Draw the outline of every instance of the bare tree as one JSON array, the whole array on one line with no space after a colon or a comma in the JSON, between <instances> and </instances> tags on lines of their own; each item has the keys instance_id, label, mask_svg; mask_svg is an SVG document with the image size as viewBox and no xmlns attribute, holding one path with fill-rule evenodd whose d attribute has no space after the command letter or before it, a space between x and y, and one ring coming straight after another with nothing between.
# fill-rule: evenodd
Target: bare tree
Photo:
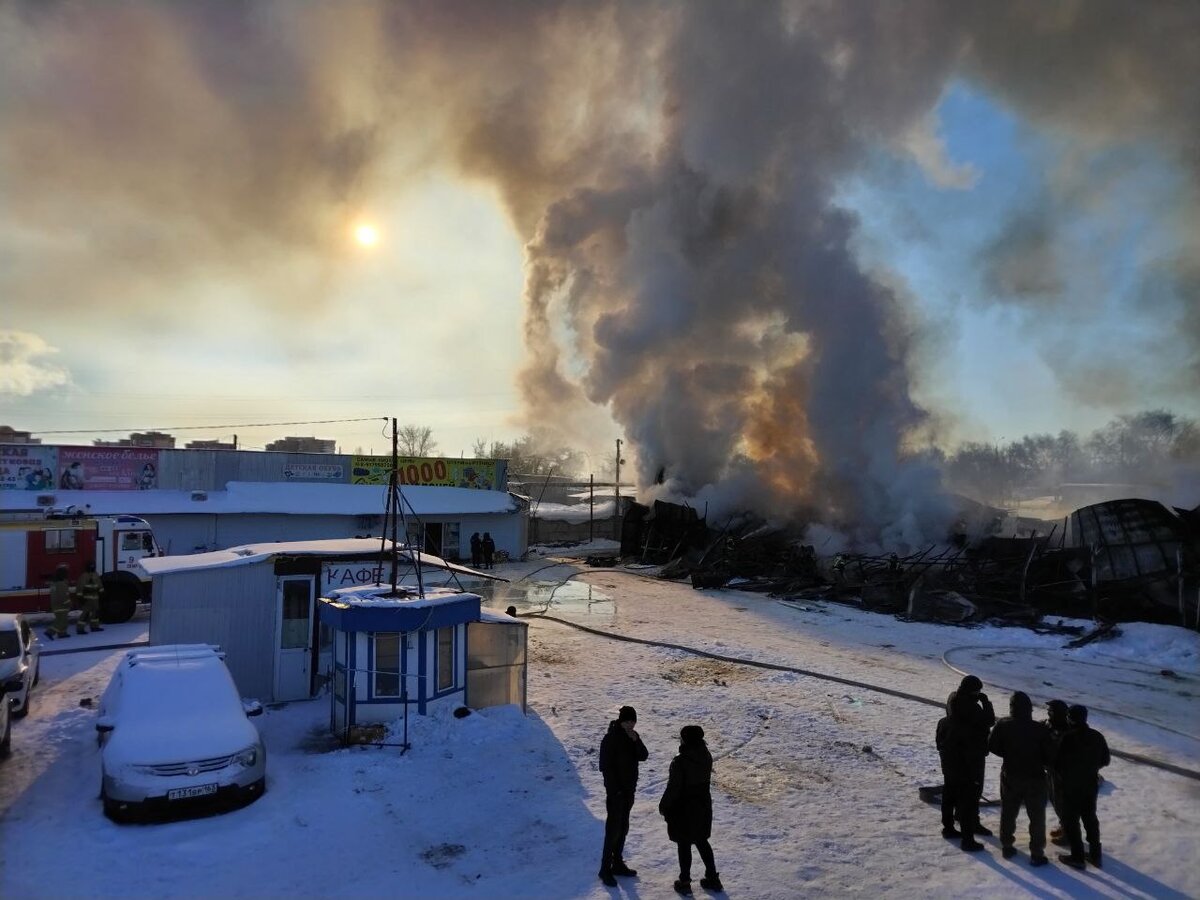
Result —
<instances>
[{"instance_id":1,"label":"bare tree","mask_svg":"<svg viewBox=\"0 0 1200 900\"><path fill-rule=\"evenodd\" d=\"M428 456L437 451L437 441L432 438L432 430L428 427L408 424L398 428L398 443L400 455L415 457Z\"/></svg>"}]
</instances>

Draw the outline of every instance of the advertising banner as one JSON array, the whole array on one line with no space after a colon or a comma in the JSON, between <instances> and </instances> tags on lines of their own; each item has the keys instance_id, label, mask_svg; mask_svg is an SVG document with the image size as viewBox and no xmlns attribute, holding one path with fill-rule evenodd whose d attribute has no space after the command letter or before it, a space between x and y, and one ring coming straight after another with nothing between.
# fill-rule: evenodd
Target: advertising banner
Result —
<instances>
[{"instance_id":1,"label":"advertising banner","mask_svg":"<svg viewBox=\"0 0 1200 900\"><path fill-rule=\"evenodd\" d=\"M97 447L59 447L57 488L61 490L146 490L158 487L159 450L146 448Z\"/></svg>"},{"instance_id":2,"label":"advertising banner","mask_svg":"<svg viewBox=\"0 0 1200 900\"><path fill-rule=\"evenodd\" d=\"M496 487L497 467L496 460L399 457L398 462L401 484L443 486L490 490ZM388 485L391 468L391 457L377 456L353 456L352 461L351 484Z\"/></svg>"},{"instance_id":3,"label":"advertising banner","mask_svg":"<svg viewBox=\"0 0 1200 900\"><path fill-rule=\"evenodd\" d=\"M58 448L34 444L0 444L0 490L52 491L56 488Z\"/></svg>"},{"instance_id":4,"label":"advertising banner","mask_svg":"<svg viewBox=\"0 0 1200 900\"><path fill-rule=\"evenodd\" d=\"M344 482L345 468L338 464L319 464L298 463L294 464L286 464L283 471L284 479L290 481L331 481Z\"/></svg>"}]
</instances>

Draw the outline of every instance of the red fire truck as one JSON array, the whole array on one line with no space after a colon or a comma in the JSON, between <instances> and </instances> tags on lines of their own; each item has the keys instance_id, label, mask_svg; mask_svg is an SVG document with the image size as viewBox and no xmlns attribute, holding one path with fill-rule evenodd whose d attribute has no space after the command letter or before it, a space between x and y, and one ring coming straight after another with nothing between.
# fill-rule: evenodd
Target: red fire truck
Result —
<instances>
[{"instance_id":1,"label":"red fire truck","mask_svg":"<svg viewBox=\"0 0 1200 900\"><path fill-rule=\"evenodd\" d=\"M13 513L0 518L0 612L49 612L49 585L58 566L66 564L72 592L88 561L94 562L103 584L100 606L101 620L107 623L125 622L132 616L138 602L150 600L151 579L141 564L143 557L161 555L150 526L144 519L133 516L96 516L52 511L48 513L29 514Z\"/></svg>"}]
</instances>

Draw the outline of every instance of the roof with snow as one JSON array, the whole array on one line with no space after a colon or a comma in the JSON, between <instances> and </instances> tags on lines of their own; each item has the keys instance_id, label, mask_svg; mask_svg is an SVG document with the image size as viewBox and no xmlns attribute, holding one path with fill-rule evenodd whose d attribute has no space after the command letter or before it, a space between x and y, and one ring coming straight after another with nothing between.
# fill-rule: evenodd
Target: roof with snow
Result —
<instances>
[{"instance_id":1,"label":"roof with snow","mask_svg":"<svg viewBox=\"0 0 1200 900\"><path fill-rule=\"evenodd\" d=\"M404 632L434 629L480 620L481 598L475 594L439 588L428 590L422 596L403 591L400 596L391 596L391 585L373 584L334 590L329 597L321 597L317 615L321 622L343 631L391 631Z\"/></svg>"},{"instance_id":2,"label":"roof with snow","mask_svg":"<svg viewBox=\"0 0 1200 900\"><path fill-rule=\"evenodd\" d=\"M55 507L74 506L89 515L113 515L117 514L158 515L197 513L327 515L357 515L384 514L388 486L281 482L228 482L225 490L192 491L178 490L117 491L48 491L43 494L53 495ZM412 485L403 487L403 497L416 515L514 513L519 509L517 501L506 492L423 485ZM40 494L28 491L0 491L0 511L27 510Z\"/></svg>"},{"instance_id":3,"label":"roof with snow","mask_svg":"<svg viewBox=\"0 0 1200 900\"><path fill-rule=\"evenodd\" d=\"M144 558L141 563L151 576L175 572L247 565L268 560L280 556L354 557L379 556L383 552L390 553L393 542L372 538L343 538L333 539L252 544L204 553L186 555ZM413 565L415 556L423 567L440 569L489 580L506 581L502 578L450 562L440 557L420 552L415 553L407 546L399 546L398 558L402 563Z\"/></svg>"}]
</instances>

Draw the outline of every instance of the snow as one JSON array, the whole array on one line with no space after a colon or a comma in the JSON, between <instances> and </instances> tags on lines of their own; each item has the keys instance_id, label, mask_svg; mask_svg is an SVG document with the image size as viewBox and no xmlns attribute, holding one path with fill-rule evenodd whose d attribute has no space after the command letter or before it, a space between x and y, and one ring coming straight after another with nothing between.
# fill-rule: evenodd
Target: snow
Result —
<instances>
[{"instance_id":1,"label":"snow","mask_svg":"<svg viewBox=\"0 0 1200 900\"><path fill-rule=\"evenodd\" d=\"M126 765L155 765L228 755L258 744L259 734L247 719L230 674L218 655L204 645L179 645L168 652L128 651L120 667L120 680L113 678L101 699L100 713L116 725L102 751L110 772Z\"/></svg>"},{"instance_id":2,"label":"snow","mask_svg":"<svg viewBox=\"0 0 1200 900\"><path fill-rule=\"evenodd\" d=\"M392 590L391 586L377 583L337 589L328 593L337 605L346 607L377 608L429 608L435 606L462 602L466 600L477 599L476 595L440 588L429 589L420 595L397 597L388 596Z\"/></svg>"},{"instance_id":3,"label":"snow","mask_svg":"<svg viewBox=\"0 0 1200 900\"><path fill-rule=\"evenodd\" d=\"M128 513L139 515L210 514L381 515L385 507L388 487L375 485L329 484L293 482L228 482L225 490L189 491L181 490L113 491L52 491L57 507L75 506L90 515L110 515ZM517 505L507 492L413 484L403 488L406 509L416 515L516 513ZM28 510L31 499L24 491L0 491L0 511Z\"/></svg>"},{"instance_id":4,"label":"snow","mask_svg":"<svg viewBox=\"0 0 1200 900\"><path fill-rule=\"evenodd\" d=\"M676 854L656 809L683 724L702 724L715 759L713 848L730 897L771 899L802 896L989 897L1200 897L1200 870L1193 859L1200 823L1197 780L1118 758L1106 770L1099 810L1106 856L1104 869L1029 868L1025 818L1018 819L1018 858L1001 860L997 838L984 838L986 852L968 856L940 837L939 811L917 799L917 786L941 783L933 736L941 702L962 676L950 665L979 674L1000 713L1011 689L1025 689L1039 705L1052 696L1092 705L1092 722L1116 749L1200 770L1194 720L1200 676L1200 634L1169 626L1129 625L1113 640L1069 651L1065 637L992 626L964 628L908 621L816 601L788 607L759 593L695 590L627 569L593 569L561 585L578 567L554 557L498 567L513 583L482 586L486 607L516 606L528 627L530 715L502 706L459 719L443 714L409 719L409 752L394 747L336 748L327 740L329 698L280 706L256 719L269 752L267 794L244 809L215 817L142 827L114 826L100 812L94 711L79 707L80 698L99 696L121 650L45 655L29 718L13 724L13 757L0 765L0 897L83 896L359 896L595 898L671 896ZM594 760L604 729L623 703L635 706L647 748L626 854L641 875L611 892L596 879L605 798ZM716 654L805 669L919 695L930 706L799 674L728 663L678 650L608 639L604 633L677 644ZM145 619L71 641L144 639ZM985 795L998 796L998 760L989 759ZM998 811L987 806L983 822L998 831ZM63 865L65 853L87 865ZM399 742L399 722L387 742Z\"/></svg>"},{"instance_id":5,"label":"snow","mask_svg":"<svg viewBox=\"0 0 1200 900\"><path fill-rule=\"evenodd\" d=\"M575 524L585 522L592 518L598 520L609 519L614 515L615 501L597 502L592 509L587 503L575 504L565 504L545 502L531 506L530 511L531 518L545 520L562 521Z\"/></svg>"},{"instance_id":6,"label":"snow","mask_svg":"<svg viewBox=\"0 0 1200 900\"><path fill-rule=\"evenodd\" d=\"M205 569L247 565L265 561L279 555L300 556L370 556L393 546L391 541L385 542L378 538L343 538L332 539L254 544L195 554L159 557L148 557L141 560L142 565L151 576ZM502 579L498 576L461 566L428 553L419 553L422 566L449 571L483 579ZM398 557L404 564L411 564L412 558L406 548L402 546Z\"/></svg>"}]
</instances>

